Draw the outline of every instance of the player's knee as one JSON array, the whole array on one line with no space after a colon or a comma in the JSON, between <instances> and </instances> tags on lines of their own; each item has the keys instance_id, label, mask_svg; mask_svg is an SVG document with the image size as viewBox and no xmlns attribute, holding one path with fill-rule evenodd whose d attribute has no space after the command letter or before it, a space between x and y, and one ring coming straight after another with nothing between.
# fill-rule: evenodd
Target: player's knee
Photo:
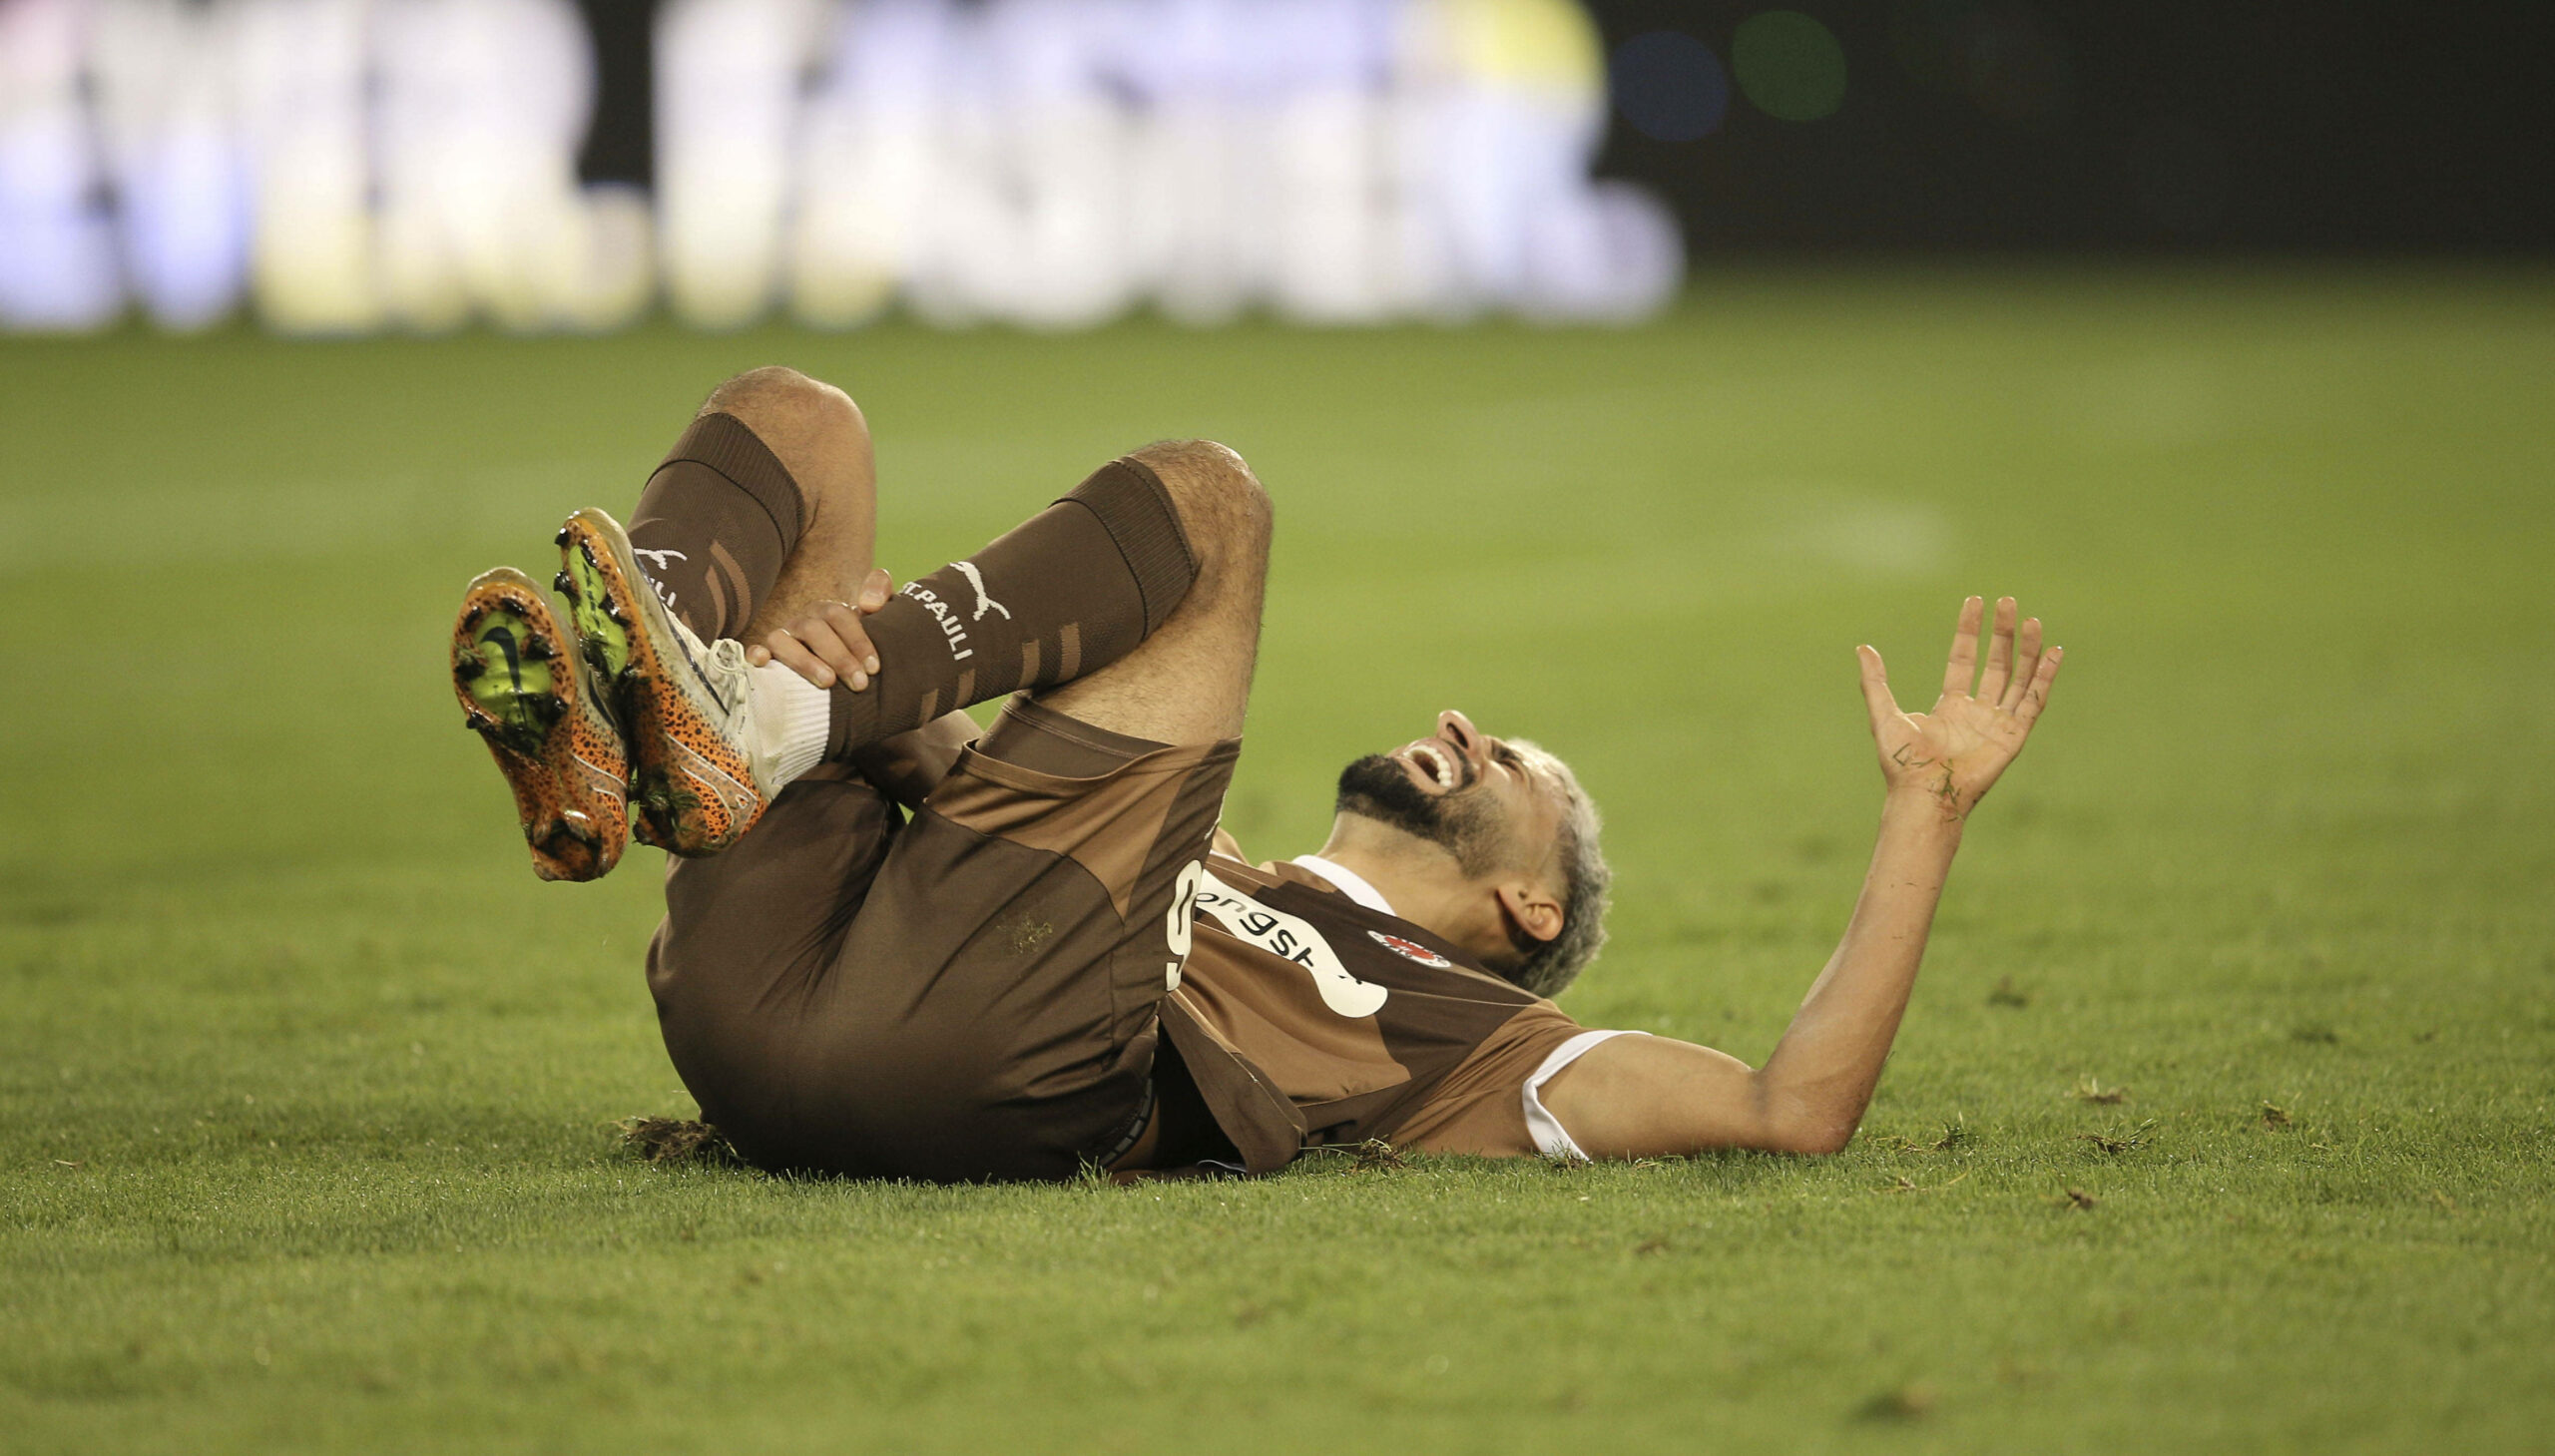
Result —
<instances>
[{"instance_id":1,"label":"player's knee","mask_svg":"<svg viewBox=\"0 0 2555 1456\"><path fill-rule=\"evenodd\" d=\"M1150 467L1165 485L1202 564L1242 564L1256 567L1265 562L1274 528L1274 508L1268 493L1240 454L1215 441L1191 439L1158 442L1131 453L1131 458Z\"/></svg>"},{"instance_id":2,"label":"player's knee","mask_svg":"<svg viewBox=\"0 0 2555 1456\"><path fill-rule=\"evenodd\" d=\"M866 439L866 424L857 406L844 391L786 366L768 365L746 371L722 383L710 394L703 411L731 414L777 449L781 442L812 442L847 432Z\"/></svg>"}]
</instances>

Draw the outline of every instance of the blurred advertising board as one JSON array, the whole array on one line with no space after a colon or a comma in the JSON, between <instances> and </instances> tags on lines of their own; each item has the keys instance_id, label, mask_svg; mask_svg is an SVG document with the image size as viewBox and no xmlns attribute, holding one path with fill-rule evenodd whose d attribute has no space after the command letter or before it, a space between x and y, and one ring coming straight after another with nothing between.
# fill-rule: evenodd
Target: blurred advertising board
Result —
<instances>
[{"instance_id":1,"label":"blurred advertising board","mask_svg":"<svg viewBox=\"0 0 2555 1456\"><path fill-rule=\"evenodd\" d=\"M1607 118L1605 58L1593 24L1573 0L668 0L653 18L654 190L580 183L576 160L596 113L595 41L571 0L0 0L0 331L86 331L138 311L163 328L203 328L244 309L282 333L436 332L476 321L516 331L610 330L663 306L691 325L728 329L779 313L817 327L850 328L897 309L931 322L1078 329L1148 306L1199 325L1258 310L1316 325L1509 313L1550 320L1634 320L1659 308L1682 281L1683 251L1674 218L1647 192L1589 175Z\"/></svg>"}]
</instances>

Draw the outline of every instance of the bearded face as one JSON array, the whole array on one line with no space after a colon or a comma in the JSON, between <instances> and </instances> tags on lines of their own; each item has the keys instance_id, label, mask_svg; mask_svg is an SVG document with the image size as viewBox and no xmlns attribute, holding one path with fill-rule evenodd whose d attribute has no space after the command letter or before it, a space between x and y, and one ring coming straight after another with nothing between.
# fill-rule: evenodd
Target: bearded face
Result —
<instances>
[{"instance_id":1,"label":"bearded face","mask_svg":"<svg viewBox=\"0 0 2555 1456\"><path fill-rule=\"evenodd\" d=\"M1387 753L1363 755L1339 774L1335 806L1339 816L1384 826L1445 849L1465 878L1494 895L1509 942L1506 953L1477 945L1490 969L1541 996L1564 989L1601 944L1609 875L1596 849L1597 817L1567 766L1547 751L1521 739L1512 742L1480 731L1460 712L1440 713L1435 732Z\"/></svg>"},{"instance_id":2,"label":"bearded face","mask_svg":"<svg viewBox=\"0 0 2555 1456\"><path fill-rule=\"evenodd\" d=\"M1514 745L1477 729L1460 712L1440 713L1436 732L1384 754L1370 754L1351 761L1339 776L1335 812L1376 821L1445 848L1466 876L1479 879L1495 872L1546 865L1561 827L1562 799L1551 772Z\"/></svg>"},{"instance_id":3,"label":"bearded face","mask_svg":"<svg viewBox=\"0 0 2555 1456\"><path fill-rule=\"evenodd\" d=\"M1447 848L1465 875L1484 875L1504 863L1509 837L1500 802L1484 790L1459 754L1441 754L1432 762L1424 752L1418 757L1437 787L1424 789L1414 776L1410 749L1394 755L1368 754L1348 763L1339 776L1334 811L1372 819Z\"/></svg>"}]
</instances>

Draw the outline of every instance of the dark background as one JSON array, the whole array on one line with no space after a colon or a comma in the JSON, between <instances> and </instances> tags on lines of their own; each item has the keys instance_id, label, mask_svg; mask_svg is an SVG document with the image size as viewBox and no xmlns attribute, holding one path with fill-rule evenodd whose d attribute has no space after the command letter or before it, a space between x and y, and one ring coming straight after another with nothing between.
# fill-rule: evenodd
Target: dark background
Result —
<instances>
[{"instance_id":1,"label":"dark background","mask_svg":"<svg viewBox=\"0 0 2555 1456\"><path fill-rule=\"evenodd\" d=\"M2405 5L1978 0L1897 0L1893 3L1791 5L1829 27L1843 48L1847 78L1841 106L1820 121L1779 121L1733 91L1720 127L1698 141L1656 142L1615 117L1598 171L1650 184L1673 204L1697 251L1935 250L2458 252L2515 254L2555 248L2547 69L2555 56L2555 5ZM580 0L596 32L604 86L585 160L588 178L646 182L650 162L648 0ZM1734 28L1770 5L1688 0L1597 0L1591 6L1611 50L1650 30L1681 30L1729 62Z\"/></svg>"}]
</instances>

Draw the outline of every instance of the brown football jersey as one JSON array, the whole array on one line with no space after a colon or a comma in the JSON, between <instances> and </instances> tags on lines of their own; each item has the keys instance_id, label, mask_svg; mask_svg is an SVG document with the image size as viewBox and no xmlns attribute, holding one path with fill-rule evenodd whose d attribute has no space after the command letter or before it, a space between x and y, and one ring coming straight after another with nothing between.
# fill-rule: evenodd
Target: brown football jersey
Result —
<instances>
[{"instance_id":1,"label":"brown football jersey","mask_svg":"<svg viewBox=\"0 0 2555 1456\"><path fill-rule=\"evenodd\" d=\"M1538 1151L1525 1119L1521 1090L1545 1058L1584 1029L1550 1003L1483 969L1461 951L1405 920L1365 907L1295 864L1257 867L1210 855L1195 873L1190 946L1162 1008L1164 1023L1213 1115L1253 1173L1281 1167L1306 1148L1357 1144L1371 1138L1429 1151L1515 1156Z\"/></svg>"}]
</instances>

